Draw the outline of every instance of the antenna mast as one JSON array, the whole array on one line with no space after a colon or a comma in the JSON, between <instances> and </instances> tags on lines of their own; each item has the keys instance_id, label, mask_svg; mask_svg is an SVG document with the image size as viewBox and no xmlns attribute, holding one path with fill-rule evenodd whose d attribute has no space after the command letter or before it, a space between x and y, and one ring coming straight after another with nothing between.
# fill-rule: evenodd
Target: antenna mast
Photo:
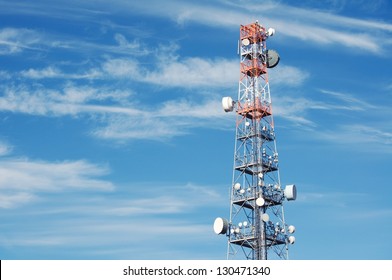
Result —
<instances>
[{"instance_id":1,"label":"antenna mast","mask_svg":"<svg viewBox=\"0 0 392 280\"><path fill-rule=\"evenodd\" d=\"M223 109L227 112L236 111L236 129L233 174L230 190L230 220L218 217L214 223L214 230L216 234L225 234L228 238L227 259L243 258L253 260L265 260L270 258L270 251L279 259L288 259L288 247L295 242L295 237L290 235L296 231L294 226L286 224L284 216L283 204L284 200L296 200L296 185L288 185L282 190L278 166L278 155L275 135L267 68L274 68L279 62L280 58L276 51L267 49L266 40L276 32L273 28L266 29L257 22L240 26L239 54L240 58L240 76L237 102L230 97L223 97L222 102Z\"/></svg>"}]
</instances>

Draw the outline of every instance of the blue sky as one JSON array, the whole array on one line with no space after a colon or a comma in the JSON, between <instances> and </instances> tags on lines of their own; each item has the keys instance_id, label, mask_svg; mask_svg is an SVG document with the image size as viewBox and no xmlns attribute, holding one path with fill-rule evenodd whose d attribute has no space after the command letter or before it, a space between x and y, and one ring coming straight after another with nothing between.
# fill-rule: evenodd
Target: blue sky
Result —
<instances>
[{"instance_id":1,"label":"blue sky","mask_svg":"<svg viewBox=\"0 0 392 280\"><path fill-rule=\"evenodd\" d=\"M391 173L392 157L392 37L391 4L388 0L272 1L235 1L231 0L201 1L150 0L144 1L70 1L0 1L0 259L225 259L227 238L213 234L212 225L216 216L229 217L229 194L233 162L235 114L224 114L220 104L222 96L237 97L239 70L237 43L240 25L257 21L276 30L276 35L269 40L269 48L279 51L281 63L269 72L282 184L296 183L298 190L298 201L285 203L286 222L296 225L296 242L290 249L290 259L392 259L392 252L392 178Z\"/></svg>"}]
</instances>

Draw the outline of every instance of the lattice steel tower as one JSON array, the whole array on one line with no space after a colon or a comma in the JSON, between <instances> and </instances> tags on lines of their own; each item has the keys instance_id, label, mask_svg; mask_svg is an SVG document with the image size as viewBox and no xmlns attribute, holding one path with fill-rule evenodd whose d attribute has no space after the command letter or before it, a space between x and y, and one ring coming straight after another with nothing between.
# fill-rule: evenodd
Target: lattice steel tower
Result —
<instances>
[{"instance_id":1,"label":"lattice steel tower","mask_svg":"<svg viewBox=\"0 0 392 280\"><path fill-rule=\"evenodd\" d=\"M273 28L267 29L257 22L240 26L239 54L240 58L240 73L238 95L238 101L233 101L232 97L223 97L222 102L223 109L227 112L235 110L236 114L236 128L234 160L232 183L230 190L230 221L223 218L217 218L214 223L214 231L218 234L225 234L228 238L227 259L239 258L262 260L275 258L288 259L288 247L295 242L295 237L291 235L295 231L295 227L285 223L283 204L284 200L296 200L296 185L288 185L282 190L278 166L278 155L276 143L267 68L275 67L278 63L280 58L277 52L267 49L266 40L276 32Z\"/></svg>"}]
</instances>

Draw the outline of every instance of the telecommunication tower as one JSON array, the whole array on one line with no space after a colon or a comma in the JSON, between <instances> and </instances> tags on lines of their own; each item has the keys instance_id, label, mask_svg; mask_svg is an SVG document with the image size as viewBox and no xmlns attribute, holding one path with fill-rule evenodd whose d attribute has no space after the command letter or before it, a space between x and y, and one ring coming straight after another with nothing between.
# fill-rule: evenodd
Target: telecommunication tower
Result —
<instances>
[{"instance_id":1,"label":"telecommunication tower","mask_svg":"<svg viewBox=\"0 0 392 280\"><path fill-rule=\"evenodd\" d=\"M223 109L227 112L236 111L236 129L233 174L230 190L230 219L216 218L214 224L214 233L226 235L228 239L227 259L243 258L254 260L264 260L272 258L288 259L288 246L296 241L292 234L296 231L294 226L286 224L284 216L283 201L296 200L296 185L288 185L283 189L281 185L278 164L278 157L267 69L275 67L279 63L280 57L276 51L267 49L266 40L276 32L273 28L267 29L257 22L240 26L239 54L240 58L240 73L238 93L238 100L234 101L231 97L223 97L222 102ZM270 252L276 254L271 256Z\"/></svg>"}]
</instances>

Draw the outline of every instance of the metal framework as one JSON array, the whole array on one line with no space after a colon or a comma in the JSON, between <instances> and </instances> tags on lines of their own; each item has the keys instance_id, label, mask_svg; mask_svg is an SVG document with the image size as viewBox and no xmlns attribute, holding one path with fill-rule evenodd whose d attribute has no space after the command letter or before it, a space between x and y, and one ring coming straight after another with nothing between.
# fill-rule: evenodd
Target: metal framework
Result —
<instances>
[{"instance_id":1,"label":"metal framework","mask_svg":"<svg viewBox=\"0 0 392 280\"><path fill-rule=\"evenodd\" d=\"M232 111L235 106L236 118L236 131L232 185L230 189L230 221L222 220L226 228L215 233L226 234L228 238L227 259L234 259L242 258L254 260L264 260L272 258L288 259L288 248L290 243L294 243L295 237L288 234L295 232L295 228L286 224L284 215L283 200L295 200L296 194L295 185L289 185L282 189L280 180L276 142L267 69L275 66L279 60L279 57L269 56L266 43L267 39L275 33L273 29L266 30L263 26L256 22L248 25L240 25L239 53L240 57L240 75L238 93L238 99L235 103L230 97L226 97L221 101L225 111ZM270 66L270 62L276 64ZM274 253L274 257L269 253Z\"/></svg>"}]
</instances>

